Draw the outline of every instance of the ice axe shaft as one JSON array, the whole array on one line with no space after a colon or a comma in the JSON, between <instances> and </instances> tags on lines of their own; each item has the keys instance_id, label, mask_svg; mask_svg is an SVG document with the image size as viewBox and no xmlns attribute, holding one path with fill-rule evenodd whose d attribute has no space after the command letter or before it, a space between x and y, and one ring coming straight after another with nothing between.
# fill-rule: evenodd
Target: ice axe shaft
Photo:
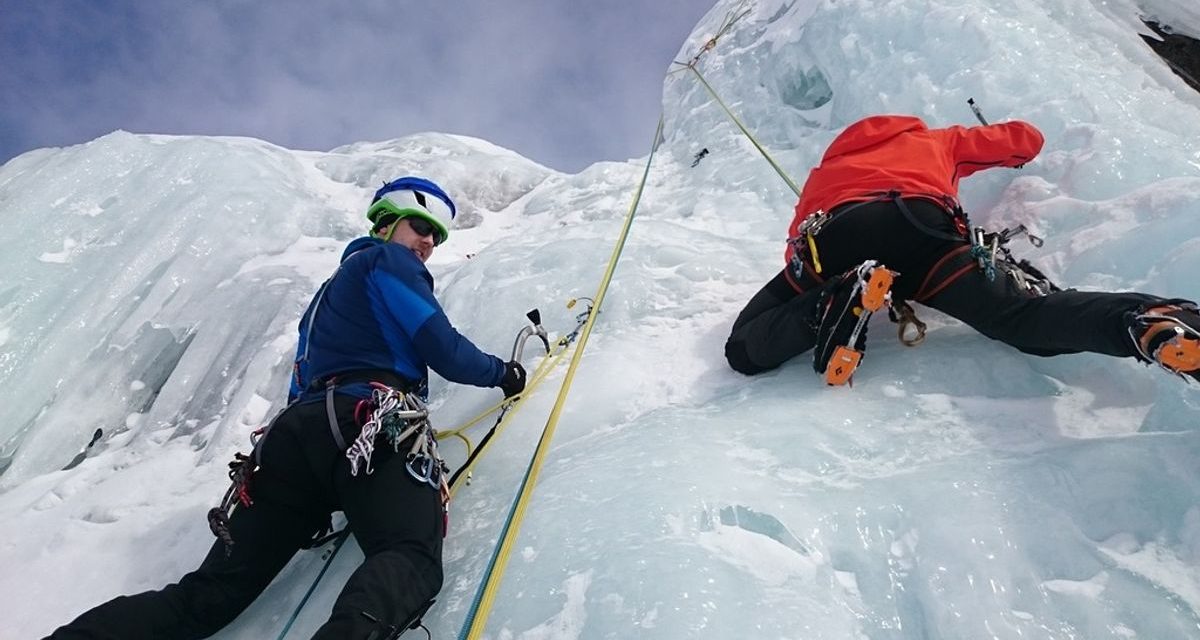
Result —
<instances>
[{"instance_id":1,"label":"ice axe shaft","mask_svg":"<svg viewBox=\"0 0 1200 640\"><path fill-rule=\"evenodd\" d=\"M985 126L989 125L988 121L984 117L981 110L975 102L973 98L969 98L967 102L977 119Z\"/></svg>"}]
</instances>

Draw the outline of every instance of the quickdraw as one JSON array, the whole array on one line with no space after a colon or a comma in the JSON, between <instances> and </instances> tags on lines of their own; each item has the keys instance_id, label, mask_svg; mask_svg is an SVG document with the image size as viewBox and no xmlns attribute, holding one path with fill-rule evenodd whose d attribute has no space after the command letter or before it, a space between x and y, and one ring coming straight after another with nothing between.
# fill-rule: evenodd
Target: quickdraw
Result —
<instances>
[{"instance_id":1,"label":"quickdraw","mask_svg":"<svg viewBox=\"0 0 1200 640\"><path fill-rule=\"evenodd\" d=\"M584 310L578 313L575 318L576 325L571 332L559 339L558 345L566 346L574 342L592 314L595 301L589 297L571 298L566 305L568 309L573 309L578 302L583 301L585 306Z\"/></svg>"},{"instance_id":2,"label":"quickdraw","mask_svg":"<svg viewBox=\"0 0 1200 640\"><path fill-rule=\"evenodd\" d=\"M809 258L817 275L823 272L816 243L815 237L830 218L829 213L823 210L817 210L803 220L797 230L797 236L788 239L788 243L792 245L792 268L798 280L803 275L803 262L805 255Z\"/></svg>"},{"instance_id":3,"label":"quickdraw","mask_svg":"<svg viewBox=\"0 0 1200 640\"><path fill-rule=\"evenodd\" d=\"M1043 239L1029 232L1023 223L1016 227L1006 228L999 232L985 232L982 227L973 227L971 256L977 259L980 267L990 280L994 280L997 270L1002 271L1011 278L1022 291L1038 297L1062 290L1026 259L1016 260L1006 245L1015 238L1025 234L1033 246L1039 248L1045 244Z\"/></svg>"},{"instance_id":4,"label":"quickdraw","mask_svg":"<svg viewBox=\"0 0 1200 640\"><path fill-rule=\"evenodd\" d=\"M378 382L371 382L372 394L370 398L361 400L355 410L356 418L362 425L359 434L344 453L350 462L352 477L361 470L368 474L372 474L371 460L377 438L381 433L397 453L402 444L409 439L413 441L406 456L406 468L413 478L439 491L445 488L444 474L449 470L438 452L435 432L428 419L428 409L424 401L416 394L403 392Z\"/></svg>"},{"instance_id":5,"label":"quickdraw","mask_svg":"<svg viewBox=\"0 0 1200 640\"><path fill-rule=\"evenodd\" d=\"M229 469L228 475L231 480L231 484L218 507L211 508L206 515L211 532L225 544L226 558L231 554L234 543L229 527L231 514L238 505L248 507L254 503L250 493L250 485L254 472L258 469L257 451L262 436L270 426L255 430L251 435L252 451L249 455L238 452L234 454L234 460L228 463Z\"/></svg>"}]
</instances>

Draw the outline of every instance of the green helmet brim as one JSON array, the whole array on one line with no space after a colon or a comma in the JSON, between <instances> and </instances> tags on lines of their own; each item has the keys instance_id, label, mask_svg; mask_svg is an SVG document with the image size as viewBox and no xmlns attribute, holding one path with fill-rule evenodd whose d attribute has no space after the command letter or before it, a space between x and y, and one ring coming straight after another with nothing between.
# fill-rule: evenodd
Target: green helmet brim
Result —
<instances>
[{"instance_id":1,"label":"green helmet brim","mask_svg":"<svg viewBox=\"0 0 1200 640\"><path fill-rule=\"evenodd\" d=\"M430 222L441 236L443 244L449 237L449 230L443 222L425 211L412 208L400 208L385 199L381 199L370 207L366 216L373 226L377 226L381 217L388 214L395 215L399 218L410 217L418 217Z\"/></svg>"}]
</instances>

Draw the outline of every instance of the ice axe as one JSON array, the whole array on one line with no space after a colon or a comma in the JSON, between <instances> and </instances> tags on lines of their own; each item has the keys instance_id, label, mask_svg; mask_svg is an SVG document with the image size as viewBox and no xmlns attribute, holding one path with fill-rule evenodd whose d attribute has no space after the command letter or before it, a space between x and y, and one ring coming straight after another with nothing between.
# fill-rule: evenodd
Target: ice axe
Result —
<instances>
[{"instance_id":1,"label":"ice axe","mask_svg":"<svg viewBox=\"0 0 1200 640\"><path fill-rule=\"evenodd\" d=\"M969 98L967 101L976 118L985 126L989 125L989 124L983 115L980 108L978 107L973 98Z\"/></svg>"},{"instance_id":2,"label":"ice axe","mask_svg":"<svg viewBox=\"0 0 1200 640\"><path fill-rule=\"evenodd\" d=\"M539 337L543 343L548 355L551 351L547 333L541 324L540 311L536 308L529 311L526 316L532 324L532 326L524 326L515 338L512 354L512 361L521 361L524 345L528 338L535 335Z\"/></svg>"}]
</instances>

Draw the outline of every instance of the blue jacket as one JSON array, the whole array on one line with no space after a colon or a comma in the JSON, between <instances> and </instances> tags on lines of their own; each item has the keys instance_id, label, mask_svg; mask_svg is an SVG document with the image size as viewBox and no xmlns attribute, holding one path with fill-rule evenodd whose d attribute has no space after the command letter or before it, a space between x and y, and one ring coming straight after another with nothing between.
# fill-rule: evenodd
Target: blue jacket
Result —
<instances>
[{"instance_id":1,"label":"blue jacket","mask_svg":"<svg viewBox=\"0 0 1200 640\"><path fill-rule=\"evenodd\" d=\"M449 381L484 387L498 386L504 374L504 362L483 352L453 328L433 294L433 278L419 258L408 247L365 236L352 241L345 250L339 268L319 289L301 320L295 370L288 401L317 399L310 385L334 375L362 369L389 370L411 382L414 389L426 389L429 366ZM358 395L366 395L365 388L357 384Z\"/></svg>"}]
</instances>

